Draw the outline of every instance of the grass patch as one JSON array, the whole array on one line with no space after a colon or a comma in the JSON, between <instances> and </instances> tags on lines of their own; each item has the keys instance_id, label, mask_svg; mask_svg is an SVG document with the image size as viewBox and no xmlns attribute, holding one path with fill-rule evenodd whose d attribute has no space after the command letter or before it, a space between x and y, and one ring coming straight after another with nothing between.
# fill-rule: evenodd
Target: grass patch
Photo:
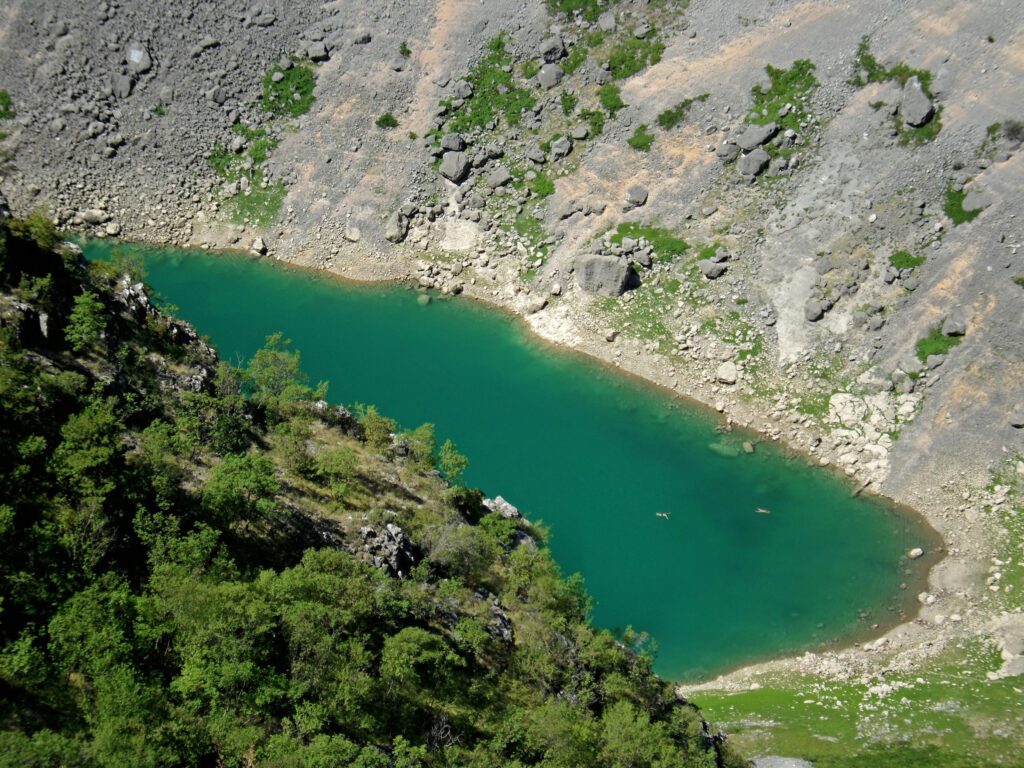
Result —
<instances>
[{"instance_id":1,"label":"grass patch","mask_svg":"<svg viewBox=\"0 0 1024 768\"><path fill-rule=\"evenodd\" d=\"M628 237L636 240L643 238L649 242L654 253L655 260L665 263L671 262L691 247L688 243L668 229L642 225L635 222L620 223L610 240L613 244L620 245L624 238Z\"/></svg>"},{"instance_id":2,"label":"grass patch","mask_svg":"<svg viewBox=\"0 0 1024 768\"><path fill-rule=\"evenodd\" d=\"M609 58L610 69L614 79L619 80L627 78L660 61L665 48L664 44L656 39L652 30L645 39L638 39L631 36L618 43L612 48Z\"/></svg>"},{"instance_id":3,"label":"grass patch","mask_svg":"<svg viewBox=\"0 0 1024 768\"><path fill-rule=\"evenodd\" d=\"M610 117L614 117L617 112L628 106L621 98L621 92L618 86L613 84L607 84L599 87L598 92L598 98L601 105Z\"/></svg>"},{"instance_id":4,"label":"grass patch","mask_svg":"<svg viewBox=\"0 0 1024 768\"><path fill-rule=\"evenodd\" d=\"M523 78L530 79L536 77L540 70L540 66L533 59L523 62L520 69Z\"/></svg>"},{"instance_id":5,"label":"grass patch","mask_svg":"<svg viewBox=\"0 0 1024 768\"><path fill-rule=\"evenodd\" d=\"M1024 287L1024 276L1015 276L1012 280L1015 284L1021 287Z\"/></svg>"},{"instance_id":6,"label":"grass patch","mask_svg":"<svg viewBox=\"0 0 1024 768\"><path fill-rule=\"evenodd\" d=\"M925 92L929 99L934 98L931 89L932 75L928 70L914 69L901 62L888 69L881 65L871 52L870 47L870 36L865 35L861 40L858 46L855 62L856 71L854 78L850 79L850 84L860 88L870 83L878 83L896 79L902 87L912 77L916 75L920 81Z\"/></svg>"},{"instance_id":7,"label":"grass patch","mask_svg":"<svg viewBox=\"0 0 1024 768\"><path fill-rule=\"evenodd\" d=\"M998 654L986 643L974 642L952 650L939 660L905 672L890 672L883 680L897 690L882 698L869 691L879 681L847 682L812 676L779 676L762 680L762 689L732 693L709 691L692 696L704 715L725 729L736 749L746 754L782 754L812 760L816 768L989 768L1019 764L1018 750L1024 731L1019 715L1019 678L988 681L984 674L998 666Z\"/></svg>"},{"instance_id":8,"label":"grass patch","mask_svg":"<svg viewBox=\"0 0 1024 768\"><path fill-rule=\"evenodd\" d=\"M280 117L298 117L308 112L315 98L314 93L316 77L311 65L304 62L295 62L292 67L286 70L278 66L273 66L263 79L262 106L264 110ZM274 82L274 77L277 72L283 76L278 82Z\"/></svg>"},{"instance_id":9,"label":"grass patch","mask_svg":"<svg viewBox=\"0 0 1024 768\"><path fill-rule=\"evenodd\" d=\"M762 125L773 121L782 127L800 133L806 129L801 123L806 124L812 116L809 111L808 103L819 84L814 74L815 66L810 60L801 59L794 62L790 69L781 69L768 65L766 71L771 82L766 89L757 83L752 90L753 106L746 122ZM766 148L771 151L770 145Z\"/></svg>"},{"instance_id":10,"label":"grass patch","mask_svg":"<svg viewBox=\"0 0 1024 768\"><path fill-rule=\"evenodd\" d=\"M408 58L411 56L412 52L406 41L402 41L399 47L399 51L400 55L404 58Z\"/></svg>"},{"instance_id":11,"label":"grass patch","mask_svg":"<svg viewBox=\"0 0 1024 768\"><path fill-rule=\"evenodd\" d=\"M210 154L209 163L216 173L226 182L237 182L247 184L249 190L230 196L222 202L222 208L231 219L239 223L246 221L262 225L267 224L277 219L286 191L284 184L279 181L272 184L266 183L261 167L278 143L277 139L269 135L264 128L252 129L238 123L231 128L233 132L245 138L250 143L244 152L235 154L219 143Z\"/></svg>"},{"instance_id":12,"label":"grass patch","mask_svg":"<svg viewBox=\"0 0 1024 768\"><path fill-rule=\"evenodd\" d=\"M528 182L528 188L539 197L543 198L554 194L555 190L555 185L553 180L545 174L538 172L536 176L532 181Z\"/></svg>"},{"instance_id":13,"label":"grass patch","mask_svg":"<svg viewBox=\"0 0 1024 768\"><path fill-rule=\"evenodd\" d=\"M10 120L16 117L16 111L14 107L12 98L6 90L0 90L0 120Z\"/></svg>"},{"instance_id":14,"label":"grass patch","mask_svg":"<svg viewBox=\"0 0 1024 768\"><path fill-rule=\"evenodd\" d=\"M619 0L547 0L546 4L550 13L555 14L563 13L572 16L578 13L586 20L590 22L596 21L601 14L616 4Z\"/></svg>"},{"instance_id":15,"label":"grass patch","mask_svg":"<svg viewBox=\"0 0 1024 768\"><path fill-rule=\"evenodd\" d=\"M893 125L899 136L899 143L905 145L911 144L920 145L933 141L938 135L942 127L941 115L942 107L936 107L931 119L922 126L917 127L907 126L898 114L891 117Z\"/></svg>"},{"instance_id":16,"label":"grass patch","mask_svg":"<svg viewBox=\"0 0 1024 768\"><path fill-rule=\"evenodd\" d=\"M390 112L386 112L378 117L375 121L375 125L380 128L387 130L395 128L399 125L398 121Z\"/></svg>"},{"instance_id":17,"label":"grass patch","mask_svg":"<svg viewBox=\"0 0 1024 768\"><path fill-rule=\"evenodd\" d=\"M650 132L646 124L641 124L636 129L631 137L627 140L630 147L638 151L647 152L649 151L655 139L654 134Z\"/></svg>"},{"instance_id":18,"label":"grass patch","mask_svg":"<svg viewBox=\"0 0 1024 768\"><path fill-rule=\"evenodd\" d=\"M574 111L578 103L578 97L575 95L567 91L563 91L560 96L561 107L564 115L570 116Z\"/></svg>"},{"instance_id":19,"label":"grass patch","mask_svg":"<svg viewBox=\"0 0 1024 768\"><path fill-rule=\"evenodd\" d=\"M932 355L946 355L955 347L961 343L963 337L955 336L945 336L939 327L934 327L927 336L918 341L915 348L917 358L922 362L926 362L927 358Z\"/></svg>"},{"instance_id":20,"label":"grass patch","mask_svg":"<svg viewBox=\"0 0 1024 768\"><path fill-rule=\"evenodd\" d=\"M581 110L580 117L589 124L591 137L595 137L599 135L603 132L606 118L604 113L599 110Z\"/></svg>"},{"instance_id":21,"label":"grass patch","mask_svg":"<svg viewBox=\"0 0 1024 768\"><path fill-rule=\"evenodd\" d=\"M669 130L675 127L683 121L694 103L706 101L709 96L709 93L703 93L695 97L686 99L673 107L662 112L657 116L657 120L660 127L666 130Z\"/></svg>"},{"instance_id":22,"label":"grass patch","mask_svg":"<svg viewBox=\"0 0 1024 768\"><path fill-rule=\"evenodd\" d=\"M944 211L951 220L955 226L972 221L981 213L981 209L967 210L963 207L963 203L967 195L966 189L956 190L952 185L948 185L944 203Z\"/></svg>"},{"instance_id":23,"label":"grass patch","mask_svg":"<svg viewBox=\"0 0 1024 768\"><path fill-rule=\"evenodd\" d=\"M506 34L502 32L487 44L487 53L481 61L470 69L466 79L473 89L473 95L457 108L453 108L453 101L449 99L442 103L450 112L454 109L448 122L448 132L466 133L476 129L483 129L502 114L509 125L518 125L523 111L533 108L537 101L530 90L516 86L511 71L506 72L504 68L512 66L512 57L506 49Z\"/></svg>"},{"instance_id":24,"label":"grass patch","mask_svg":"<svg viewBox=\"0 0 1024 768\"><path fill-rule=\"evenodd\" d=\"M577 43L561 63L563 71L567 74L572 74L581 66L585 63L589 55L589 51L587 47L581 43Z\"/></svg>"},{"instance_id":25,"label":"grass patch","mask_svg":"<svg viewBox=\"0 0 1024 768\"><path fill-rule=\"evenodd\" d=\"M897 270L913 269L923 264L926 260L926 256L915 256L906 250L897 250L890 254L889 259L890 264Z\"/></svg>"}]
</instances>

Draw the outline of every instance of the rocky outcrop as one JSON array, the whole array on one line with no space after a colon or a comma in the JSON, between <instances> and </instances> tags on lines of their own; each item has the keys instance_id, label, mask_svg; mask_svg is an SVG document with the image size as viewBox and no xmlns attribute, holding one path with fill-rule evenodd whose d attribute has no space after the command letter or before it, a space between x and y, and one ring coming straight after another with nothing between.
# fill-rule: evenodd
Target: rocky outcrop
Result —
<instances>
[{"instance_id":1,"label":"rocky outcrop","mask_svg":"<svg viewBox=\"0 0 1024 768\"><path fill-rule=\"evenodd\" d=\"M420 558L412 542L400 527L392 523L388 523L382 528L375 528L371 526L364 526L359 529L359 534L362 544L356 551L366 556L375 567L385 569L393 575L403 578L407 577Z\"/></svg>"}]
</instances>

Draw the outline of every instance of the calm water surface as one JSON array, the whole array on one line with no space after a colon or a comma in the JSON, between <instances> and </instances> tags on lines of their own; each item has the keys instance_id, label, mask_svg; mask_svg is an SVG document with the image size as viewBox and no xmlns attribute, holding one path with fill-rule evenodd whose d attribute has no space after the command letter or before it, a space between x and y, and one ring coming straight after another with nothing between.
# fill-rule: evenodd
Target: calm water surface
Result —
<instances>
[{"instance_id":1,"label":"calm water surface","mask_svg":"<svg viewBox=\"0 0 1024 768\"><path fill-rule=\"evenodd\" d=\"M406 288L353 286L242 257L132 247L144 255L148 280L162 298L180 307L180 315L210 337L225 360L244 361L276 330L293 340L313 381L329 380L333 401L372 403L407 427L434 421L440 439L451 438L472 461L466 479L491 495L502 494L531 518L552 528L552 551L565 572L581 572L595 601L594 622L609 628L633 627L652 633L658 644L657 671L670 678L695 680L743 663L861 634L871 622L889 623L914 590L899 590L899 582L910 581L901 553L925 540L920 524L872 500L852 497L850 488L828 473L762 443L754 455L722 455L713 445L734 453L742 436L718 434L713 416L579 356L557 352L529 338L520 324L467 300L417 303L417 293ZM111 245L96 241L85 246L89 257L106 256Z\"/></svg>"}]
</instances>

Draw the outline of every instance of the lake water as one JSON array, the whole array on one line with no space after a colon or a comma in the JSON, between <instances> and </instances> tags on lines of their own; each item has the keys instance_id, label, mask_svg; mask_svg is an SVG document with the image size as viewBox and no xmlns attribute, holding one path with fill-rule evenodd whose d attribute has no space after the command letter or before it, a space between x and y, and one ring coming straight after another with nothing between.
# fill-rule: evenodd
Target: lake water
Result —
<instances>
[{"instance_id":1,"label":"lake water","mask_svg":"<svg viewBox=\"0 0 1024 768\"><path fill-rule=\"evenodd\" d=\"M466 481L517 505L529 519L544 521L551 528L553 553L566 573L581 572L595 601L594 622L608 628L632 627L651 633L658 643L657 670L669 679L696 680L741 664L865 634L870 623L891 624L912 602L928 564L900 559L907 549L932 540L920 522L870 498L854 498L847 483L765 442L750 456L738 451L741 434L721 434L716 416L581 356L558 351L534 339L516 321L468 300L418 302L418 293L406 287L355 286L247 257L118 245L144 254L148 283L214 343L224 360L242 362L276 330L292 339L313 382L329 380L332 401L372 403L407 427L435 422L439 441L450 437L471 460ZM84 246L88 257L105 257L112 244L98 240Z\"/></svg>"}]
</instances>

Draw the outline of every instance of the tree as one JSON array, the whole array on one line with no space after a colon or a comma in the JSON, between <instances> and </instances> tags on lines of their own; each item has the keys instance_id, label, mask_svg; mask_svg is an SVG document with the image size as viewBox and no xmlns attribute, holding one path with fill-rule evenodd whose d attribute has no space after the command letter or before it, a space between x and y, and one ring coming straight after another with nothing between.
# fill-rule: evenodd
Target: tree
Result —
<instances>
[{"instance_id":1,"label":"tree","mask_svg":"<svg viewBox=\"0 0 1024 768\"><path fill-rule=\"evenodd\" d=\"M318 453L315 460L317 474L327 483L335 500L342 501L350 489L349 484L355 475L357 463L356 454L351 448L340 446L336 447L325 448Z\"/></svg>"},{"instance_id":2,"label":"tree","mask_svg":"<svg viewBox=\"0 0 1024 768\"><path fill-rule=\"evenodd\" d=\"M280 332L267 337L265 345L254 354L244 369L243 381L255 400L274 411L279 411L284 406L298 402L326 398L327 385L321 382L315 391L308 386L308 376L301 370L301 356L299 352L290 350L291 341L284 338Z\"/></svg>"},{"instance_id":3,"label":"tree","mask_svg":"<svg viewBox=\"0 0 1024 768\"><path fill-rule=\"evenodd\" d=\"M468 458L459 452L455 444L449 438L442 445L438 454L438 467L447 479L454 484L460 484L463 475L469 464Z\"/></svg>"},{"instance_id":4,"label":"tree","mask_svg":"<svg viewBox=\"0 0 1024 768\"><path fill-rule=\"evenodd\" d=\"M433 467L434 461L434 454L437 449L437 444L434 425L430 423L425 423L416 429L404 434L403 438L407 444L410 456L414 463L421 469L429 469Z\"/></svg>"},{"instance_id":5,"label":"tree","mask_svg":"<svg viewBox=\"0 0 1024 768\"><path fill-rule=\"evenodd\" d=\"M104 306L95 293L87 290L74 298L73 307L65 331L65 338L75 352L81 354L97 343L106 330L106 314Z\"/></svg>"},{"instance_id":6,"label":"tree","mask_svg":"<svg viewBox=\"0 0 1024 768\"><path fill-rule=\"evenodd\" d=\"M382 416L374 405L367 406L357 405L357 417L363 429L366 441L373 449L383 452L390 447L393 433L397 430L397 423L392 419Z\"/></svg>"},{"instance_id":7,"label":"tree","mask_svg":"<svg viewBox=\"0 0 1024 768\"><path fill-rule=\"evenodd\" d=\"M274 510L273 497L280 489L274 464L267 456L249 453L241 455L227 455L212 471L203 492L203 499L207 506L224 524L229 525L240 520L248 524L259 517L266 516Z\"/></svg>"}]
</instances>

